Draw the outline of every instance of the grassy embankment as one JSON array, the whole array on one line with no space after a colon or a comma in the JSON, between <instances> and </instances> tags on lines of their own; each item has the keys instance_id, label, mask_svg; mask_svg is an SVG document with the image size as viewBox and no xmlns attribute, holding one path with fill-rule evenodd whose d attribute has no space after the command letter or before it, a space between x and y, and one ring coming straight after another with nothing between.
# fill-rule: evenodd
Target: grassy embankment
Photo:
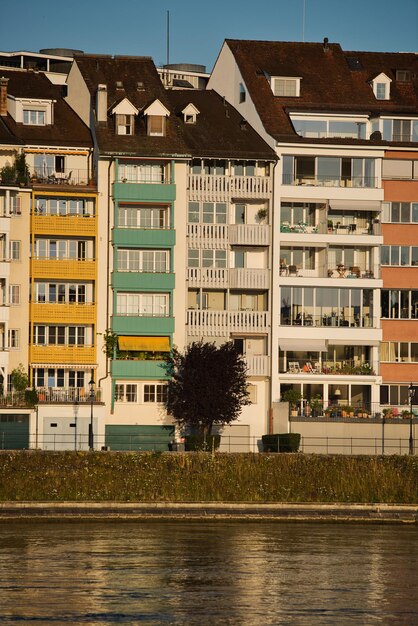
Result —
<instances>
[{"instance_id":1,"label":"grassy embankment","mask_svg":"<svg viewBox=\"0 0 418 626\"><path fill-rule=\"evenodd\" d=\"M191 501L312 502L394 503L413 504L418 503L418 457L401 456L381 457L326 456L298 454L251 454L165 453L67 452L57 453L35 452L0 452L0 501Z\"/></svg>"}]
</instances>

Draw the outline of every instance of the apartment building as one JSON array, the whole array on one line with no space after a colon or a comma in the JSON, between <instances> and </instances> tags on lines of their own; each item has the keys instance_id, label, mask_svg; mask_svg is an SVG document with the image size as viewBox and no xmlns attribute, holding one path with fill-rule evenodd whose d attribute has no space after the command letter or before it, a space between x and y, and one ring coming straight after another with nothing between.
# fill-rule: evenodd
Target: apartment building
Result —
<instances>
[{"instance_id":1,"label":"apartment building","mask_svg":"<svg viewBox=\"0 0 418 626\"><path fill-rule=\"evenodd\" d=\"M174 345L181 349L189 342L203 338L221 344L232 338L248 356L254 383L254 406L242 418L244 427L241 431L247 448L250 436L259 436L265 430L269 404L269 335L271 234L268 224L272 191L271 178L275 154L231 106L215 93L195 90L165 90L151 58L111 57L84 55L76 58L68 78L68 101L86 123L92 119L92 131L97 148L99 207L99 241L108 242L108 249L101 256L108 264L108 277L101 263L98 283L99 299L103 304L99 313L100 332L111 347L103 356L101 385L107 408L105 438L112 449L167 448L167 443L175 437L173 424L164 412L167 375L162 361ZM262 385L256 401L256 385Z\"/></svg>"},{"instance_id":2,"label":"apartment building","mask_svg":"<svg viewBox=\"0 0 418 626\"><path fill-rule=\"evenodd\" d=\"M413 318L414 243L416 235L413 224L417 189L413 180L413 151L417 136L416 91L417 55L345 52L338 44L295 43L225 40L208 85L232 103L276 151L279 160L275 177L273 268L273 356L272 384L274 401L280 399L288 388L298 389L302 398L298 413L309 416L316 401L316 415L330 414L329 405L335 406L334 415L341 415L340 407L368 407L367 415L379 415L385 403L405 403L405 386L415 371L415 366L383 363L389 361L412 363L415 357ZM398 226L401 210L409 227ZM387 265L408 265L401 273ZM389 309L397 312L399 322L391 319ZM405 303L397 308L384 303L397 301ZM382 376L396 386L382 385ZM379 356L383 325L384 342Z\"/></svg>"},{"instance_id":3,"label":"apartment building","mask_svg":"<svg viewBox=\"0 0 418 626\"><path fill-rule=\"evenodd\" d=\"M2 71L1 84L3 109L2 126L17 144L3 151L3 162L13 168L16 159L23 158L23 169L13 188L2 188L4 222L10 225L4 241L9 249L9 306L8 339L9 361L8 374L21 364L29 374L30 385L38 391L37 412L32 414L27 434L30 445L51 449L75 447L78 441L86 440L80 447L86 447L90 416L90 404L99 400L98 395L92 395L97 364L96 345L97 218L96 214L97 194L93 171L91 135L88 128L64 101L62 87L52 84L44 74L25 70ZM96 433L102 408L98 406L92 424ZM8 390L14 392L9 379Z\"/></svg>"}]
</instances>

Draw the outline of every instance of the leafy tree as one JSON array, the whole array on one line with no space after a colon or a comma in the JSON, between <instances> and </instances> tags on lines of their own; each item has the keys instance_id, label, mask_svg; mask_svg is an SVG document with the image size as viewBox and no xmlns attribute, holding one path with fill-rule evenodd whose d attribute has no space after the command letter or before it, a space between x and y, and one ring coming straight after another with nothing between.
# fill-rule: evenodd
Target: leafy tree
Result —
<instances>
[{"instance_id":1,"label":"leafy tree","mask_svg":"<svg viewBox=\"0 0 418 626\"><path fill-rule=\"evenodd\" d=\"M13 387L16 391L21 392L25 391L27 389L29 382L28 376L24 369L23 363L20 363L19 366L12 370L11 375L11 379Z\"/></svg>"},{"instance_id":2,"label":"leafy tree","mask_svg":"<svg viewBox=\"0 0 418 626\"><path fill-rule=\"evenodd\" d=\"M166 368L171 378L168 387L166 406L168 412L180 427L199 433L203 438L210 434L213 426L229 424L238 418L244 405L250 404L247 388L246 362L231 341L218 347L214 344L201 341L190 344L183 353L174 349L166 361Z\"/></svg>"}]
</instances>

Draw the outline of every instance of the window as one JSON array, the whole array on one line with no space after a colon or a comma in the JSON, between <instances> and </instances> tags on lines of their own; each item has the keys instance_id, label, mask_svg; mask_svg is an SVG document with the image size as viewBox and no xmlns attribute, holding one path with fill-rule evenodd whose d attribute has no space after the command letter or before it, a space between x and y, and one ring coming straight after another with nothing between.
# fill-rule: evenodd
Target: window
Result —
<instances>
[{"instance_id":1,"label":"window","mask_svg":"<svg viewBox=\"0 0 418 626\"><path fill-rule=\"evenodd\" d=\"M81 326L48 325L50 326L34 324L33 333L34 335L33 340L36 345L74 345L83 346L87 345L86 343L87 327Z\"/></svg>"},{"instance_id":2,"label":"window","mask_svg":"<svg viewBox=\"0 0 418 626\"><path fill-rule=\"evenodd\" d=\"M209 223L226 224L226 203L203 202L203 223Z\"/></svg>"},{"instance_id":3,"label":"window","mask_svg":"<svg viewBox=\"0 0 418 626\"><path fill-rule=\"evenodd\" d=\"M21 243L20 241L12 241L14 240L10 241L10 257L12 261L20 261L20 257Z\"/></svg>"},{"instance_id":4,"label":"window","mask_svg":"<svg viewBox=\"0 0 418 626\"><path fill-rule=\"evenodd\" d=\"M389 266L418 266L418 247L414 246L382 246L381 251L381 264Z\"/></svg>"},{"instance_id":5,"label":"window","mask_svg":"<svg viewBox=\"0 0 418 626\"><path fill-rule=\"evenodd\" d=\"M418 343L402 342L382 342L380 346L380 358L381 362L418 362Z\"/></svg>"},{"instance_id":6,"label":"window","mask_svg":"<svg viewBox=\"0 0 418 626\"><path fill-rule=\"evenodd\" d=\"M9 285L9 297L10 305L19 305L20 303L20 285Z\"/></svg>"},{"instance_id":7,"label":"window","mask_svg":"<svg viewBox=\"0 0 418 626\"><path fill-rule=\"evenodd\" d=\"M116 133L119 135L134 135L134 116L129 114L116 114Z\"/></svg>"},{"instance_id":8,"label":"window","mask_svg":"<svg viewBox=\"0 0 418 626\"><path fill-rule=\"evenodd\" d=\"M375 164L376 160L371 158L325 157L295 156L285 155L282 159L282 183L290 185L311 185L315 183L322 186L341 187L374 188L378 185L375 175Z\"/></svg>"},{"instance_id":9,"label":"window","mask_svg":"<svg viewBox=\"0 0 418 626\"><path fill-rule=\"evenodd\" d=\"M409 142L418 142L418 119L414 118L406 119L401 119L397 118L393 119L383 118L380 123L376 122L377 129L381 131L383 136L383 139L388 141Z\"/></svg>"},{"instance_id":10,"label":"window","mask_svg":"<svg viewBox=\"0 0 418 626\"><path fill-rule=\"evenodd\" d=\"M387 99L386 96L386 91L387 87L386 83L376 83L375 90L376 95L376 99L382 100Z\"/></svg>"},{"instance_id":11,"label":"window","mask_svg":"<svg viewBox=\"0 0 418 626\"><path fill-rule=\"evenodd\" d=\"M12 194L10 198L10 214L13 215L21 215L21 197L15 194Z\"/></svg>"},{"instance_id":12,"label":"window","mask_svg":"<svg viewBox=\"0 0 418 626\"><path fill-rule=\"evenodd\" d=\"M20 347L20 330L18 329L9 329L9 348L12 349L16 349Z\"/></svg>"},{"instance_id":13,"label":"window","mask_svg":"<svg viewBox=\"0 0 418 626\"><path fill-rule=\"evenodd\" d=\"M359 121L331 119L323 119L323 116L319 119L301 119L295 116L291 116L292 123L297 134L303 137L313 138L337 137L359 139L366 139L366 121Z\"/></svg>"},{"instance_id":14,"label":"window","mask_svg":"<svg viewBox=\"0 0 418 626\"><path fill-rule=\"evenodd\" d=\"M226 268L226 250L214 250L210 249L208 250L202 250L201 253L202 254L201 261L202 267L207 267Z\"/></svg>"},{"instance_id":15,"label":"window","mask_svg":"<svg viewBox=\"0 0 418 626\"><path fill-rule=\"evenodd\" d=\"M165 136L165 129L166 119L164 116L148 115L147 118L147 125L148 135L153 136Z\"/></svg>"},{"instance_id":16,"label":"window","mask_svg":"<svg viewBox=\"0 0 418 626\"><path fill-rule=\"evenodd\" d=\"M298 97L300 94L300 78L280 77L272 78L272 89L275 96L288 97Z\"/></svg>"},{"instance_id":17,"label":"window","mask_svg":"<svg viewBox=\"0 0 418 626\"><path fill-rule=\"evenodd\" d=\"M405 405L409 406L408 385L381 385L380 390L380 404L384 405L401 406Z\"/></svg>"},{"instance_id":18,"label":"window","mask_svg":"<svg viewBox=\"0 0 418 626\"><path fill-rule=\"evenodd\" d=\"M247 386L247 390L249 394L249 399L252 405L257 403L257 386L253 384L248 384Z\"/></svg>"},{"instance_id":19,"label":"window","mask_svg":"<svg viewBox=\"0 0 418 626\"><path fill-rule=\"evenodd\" d=\"M147 293L117 293L116 315L137 316L149 316L164 317L169 315L169 294Z\"/></svg>"},{"instance_id":20,"label":"window","mask_svg":"<svg viewBox=\"0 0 418 626\"><path fill-rule=\"evenodd\" d=\"M411 71L409 70L396 70L396 80L400 82L407 82L411 81Z\"/></svg>"},{"instance_id":21,"label":"window","mask_svg":"<svg viewBox=\"0 0 418 626\"><path fill-rule=\"evenodd\" d=\"M88 296L88 303L92 303L93 289L92 285L80 283L55 283L35 282L35 301L38 303L74 303L85 304Z\"/></svg>"},{"instance_id":22,"label":"window","mask_svg":"<svg viewBox=\"0 0 418 626\"><path fill-rule=\"evenodd\" d=\"M123 402L136 403L138 400L137 388L137 384L121 384L119 383L115 385L115 402Z\"/></svg>"},{"instance_id":23,"label":"window","mask_svg":"<svg viewBox=\"0 0 418 626\"><path fill-rule=\"evenodd\" d=\"M418 203L400 202L393 202L385 204L384 221L390 223L418 223Z\"/></svg>"},{"instance_id":24,"label":"window","mask_svg":"<svg viewBox=\"0 0 418 626\"><path fill-rule=\"evenodd\" d=\"M56 173L65 173L65 155L57 155L51 154L41 153L34 155L34 165L35 175L40 179L46 179Z\"/></svg>"},{"instance_id":25,"label":"window","mask_svg":"<svg viewBox=\"0 0 418 626\"><path fill-rule=\"evenodd\" d=\"M123 206L119 208L118 219L118 226L126 228L160 229L168 228L168 208L150 207L125 207Z\"/></svg>"},{"instance_id":26,"label":"window","mask_svg":"<svg viewBox=\"0 0 418 626\"><path fill-rule=\"evenodd\" d=\"M45 125L45 110L39 110L23 109L23 121L24 125Z\"/></svg>"},{"instance_id":27,"label":"window","mask_svg":"<svg viewBox=\"0 0 418 626\"><path fill-rule=\"evenodd\" d=\"M61 239L57 240L41 239L36 239L34 246L34 257L38 259L48 259L53 260L57 259L62 260L72 259L80 261L89 260L87 256L87 252L92 250L93 242L85 240L67 240ZM93 256L91 253L91 259Z\"/></svg>"},{"instance_id":28,"label":"window","mask_svg":"<svg viewBox=\"0 0 418 626\"><path fill-rule=\"evenodd\" d=\"M165 273L169 271L168 261L169 261L169 250L151 250L129 249L117 249L117 267L118 271L131 271L138 272L161 273Z\"/></svg>"},{"instance_id":29,"label":"window","mask_svg":"<svg viewBox=\"0 0 418 626\"><path fill-rule=\"evenodd\" d=\"M94 215L94 208L92 204L87 207L87 202L85 199L75 198L61 198L57 197L53 198L43 197L36 197L34 211L35 215L83 216Z\"/></svg>"},{"instance_id":30,"label":"window","mask_svg":"<svg viewBox=\"0 0 418 626\"><path fill-rule=\"evenodd\" d=\"M163 384L144 384L144 397L143 399L144 403L165 403L167 398L167 386Z\"/></svg>"},{"instance_id":31,"label":"window","mask_svg":"<svg viewBox=\"0 0 418 626\"><path fill-rule=\"evenodd\" d=\"M381 292L381 317L385 319L418 319L418 290L411 290L383 289Z\"/></svg>"},{"instance_id":32,"label":"window","mask_svg":"<svg viewBox=\"0 0 418 626\"><path fill-rule=\"evenodd\" d=\"M120 164L118 173L119 181L125 182L142 183L156 183L160 184L166 182L165 177L165 168L163 164L157 163L145 163L139 164L124 163Z\"/></svg>"},{"instance_id":33,"label":"window","mask_svg":"<svg viewBox=\"0 0 418 626\"><path fill-rule=\"evenodd\" d=\"M246 91L244 86L241 82L239 85L239 103L244 103L246 100Z\"/></svg>"}]
</instances>

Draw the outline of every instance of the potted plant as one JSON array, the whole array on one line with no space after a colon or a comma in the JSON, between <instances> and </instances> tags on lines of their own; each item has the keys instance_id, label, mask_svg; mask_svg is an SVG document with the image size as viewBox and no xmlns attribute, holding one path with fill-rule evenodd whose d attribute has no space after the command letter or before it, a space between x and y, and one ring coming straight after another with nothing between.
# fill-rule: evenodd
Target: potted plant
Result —
<instances>
[{"instance_id":1,"label":"potted plant","mask_svg":"<svg viewBox=\"0 0 418 626\"><path fill-rule=\"evenodd\" d=\"M332 220L328 220L327 225L329 234L330 233L334 232L333 231L333 222Z\"/></svg>"},{"instance_id":2,"label":"potted plant","mask_svg":"<svg viewBox=\"0 0 418 626\"><path fill-rule=\"evenodd\" d=\"M391 418L393 415L392 408L390 407L388 407L383 410L383 415L385 419L387 418Z\"/></svg>"},{"instance_id":3,"label":"potted plant","mask_svg":"<svg viewBox=\"0 0 418 626\"><path fill-rule=\"evenodd\" d=\"M309 402L309 405L312 411L312 415L315 417L319 416L321 414L323 406L323 403L322 398L318 395L314 395Z\"/></svg>"},{"instance_id":4,"label":"potted plant","mask_svg":"<svg viewBox=\"0 0 418 626\"><path fill-rule=\"evenodd\" d=\"M259 221L261 221L265 220L268 214L267 209L265 208L260 208L257 213L257 217Z\"/></svg>"},{"instance_id":5,"label":"potted plant","mask_svg":"<svg viewBox=\"0 0 418 626\"><path fill-rule=\"evenodd\" d=\"M404 419L409 419L410 417L410 411L405 409L405 410L402 411L401 416Z\"/></svg>"},{"instance_id":6,"label":"potted plant","mask_svg":"<svg viewBox=\"0 0 418 626\"><path fill-rule=\"evenodd\" d=\"M285 391L283 395L283 400L289 403L290 409L290 414L292 417L296 417L298 413L298 406L302 398L300 391L292 388Z\"/></svg>"}]
</instances>

